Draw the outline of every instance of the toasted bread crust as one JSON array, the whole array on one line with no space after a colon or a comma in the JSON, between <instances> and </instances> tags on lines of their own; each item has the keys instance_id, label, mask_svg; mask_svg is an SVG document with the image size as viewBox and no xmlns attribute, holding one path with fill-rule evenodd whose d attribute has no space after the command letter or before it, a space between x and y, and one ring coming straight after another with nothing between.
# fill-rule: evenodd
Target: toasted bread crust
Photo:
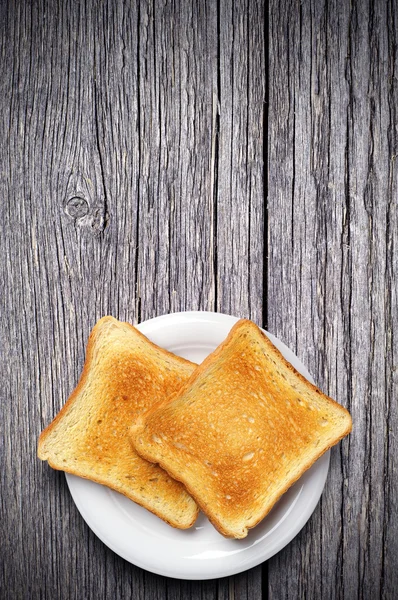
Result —
<instances>
[{"instance_id":1,"label":"toasted bread crust","mask_svg":"<svg viewBox=\"0 0 398 600\"><path fill-rule=\"evenodd\" d=\"M166 400L179 390L196 365L155 345L133 326L127 323L122 323L111 317L104 317L95 325L88 340L85 364L78 384L61 410L39 437L38 456L55 469L62 470L107 486L123 494L149 510L174 527L187 528L193 524L198 514L198 507L182 485L172 479L166 472L142 459L134 450L127 435L129 426L136 415L145 411L153 402Z\"/></svg>"},{"instance_id":2,"label":"toasted bread crust","mask_svg":"<svg viewBox=\"0 0 398 600\"><path fill-rule=\"evenodd\" d=\"M41 449L43 448L43 441L47 438L48 434L52 432L58 423L68 411L70 407L81 392L86 382L91 367L96 338L102 333L103 326L107 324L122 324L131 330L135 335L139 337L150 347L162 353L177 363L183 368L191 364L191 371L194 371L197 365L189 361L171 353L153 343L136 328L129 323L125 322L121 323L111 316L104 316L97 322L90 333L86 349L86 355L85 360L80 378L75 388L67 400L53 420L41 433L39 437L38 452L38 457L44 460L48 460L44 457L40 456Z\"/></svg>"},{"instance_id":3,"label":"toasted bread crust","mask_svg":"<svg viewBox=\"0 0 398 600\"><path fill-rule=\"evenodd\" d=\"M182 482L216 528L227 537L241 538L265 517L284 492L325 452L351 431L351 418L347 410L323 393L293 368L267 337L251 321L241 320L232 329L226 340L198 367L176 397L168 404L154 406L147 414L140 416L130 430L133 444L140 455L160 465L176 479Z\"/></svg>"}]
</instances>

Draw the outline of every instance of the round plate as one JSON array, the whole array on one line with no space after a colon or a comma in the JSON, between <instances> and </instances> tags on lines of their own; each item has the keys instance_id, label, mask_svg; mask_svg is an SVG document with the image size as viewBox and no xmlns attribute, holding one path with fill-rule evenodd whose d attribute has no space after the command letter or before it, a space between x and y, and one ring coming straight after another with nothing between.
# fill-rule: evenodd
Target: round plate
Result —
<instances>
[{"instance_id":1,"label":"round plate","mask_svg":"<svg viewBox=\"0 0 398 600\"><path fill-rule=\"evenodd\" d=\"M90 481L66 474L68 485L75 504L88 525L101 540L116 553L131 563L154 573L182 579L209 579L227 576L246 570L268 559L289 543L309 519L320 498L328 472L330 452L326 452L283 496L264 520L242 540L227 539L218 533L201 512L193 528L186 530L176 530L148 511L116 492ZM192 361L199 363L222 342L238 319L234 317L216 313L202 312L186 312L161 316L142 323L136 327L156 344ZM292 365L308 379L313 381L307 370L287 347L273 336L266 333Z\"/></svg>"}]
</instances>

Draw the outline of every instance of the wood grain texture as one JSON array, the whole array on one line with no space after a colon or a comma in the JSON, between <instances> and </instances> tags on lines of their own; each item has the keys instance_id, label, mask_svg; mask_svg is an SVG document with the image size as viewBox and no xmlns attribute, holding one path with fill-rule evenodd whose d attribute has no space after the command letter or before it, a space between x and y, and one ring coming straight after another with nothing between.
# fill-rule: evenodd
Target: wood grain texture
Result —
<instances>
[{"instance_id":1,"label":"wood grain texture","mask_svg":"<svg viewBox=\"0 0 398 600\"><path fill-rule=\"evenodd\" d=\"M2 502L0 518L2 539L0 585L10 598L240 598L261 598L262 569L214 582L179 582L148 573L122 560L99 541L82 520L69 495L63 474L53 471L36 459L37 435L61 407L78 380L88 334L95 321L106 313L133 323L169 311L222 308L261 318L262 284L262 122L250 120L261 113L265 75L261 68L264 54L261 17L263 8L253 1L233 9L232 3L134 2L19 2L1 3L0 57L3 75L0 79L2 95L0 165L1 217L3 228L0 247L4 260L0 268L2 284L0 338L8 353L0 369L4 381L0 410L5 434L1 446L4 465L1 475ZM260 148L249 183L256 191L245 200L241 229L244 242L234 260L234 288L226 300L217 301L216 282L233 250L240 242L238 222L232 247L218 261L215 248L224 246L232 220L239 218L238 204L245 194L245 164L241 164L241 153L250 156ZM223 183L230 192L222 196L223 210L218 211L219 136L231 143L239 133L238 142L223 160ZM233 92L220 70L231 69L239 50L240 79ZM238 48L248 34L247 9L258 18L256 34L241 52ZM256 291L248 295L249 251L253 252ZM241 168L239 193L234 191L235 166ZM240 108L239 97L249 95L252 109ZM249 248L248 222L256 239L254 251ZM221 39L221 13L229 18ZM230 34L238 31L232 50ZM220 106L220 80L225 88ZM230 123L235 113L240 115L236 125ZM246 90L247 82L254 85L249 94ZM234 92L234 104L227 97Z\"/></svg>"},{"instance_id":2,"label":"wood grain texture","mask_svg":"<svg viewBox=\"0 0 398 600\"><path fill-rule=\"evenodd\" d=\"M213 260L214 246L213 225L214 199L213 181L214 97L216 93L217 63L217 20L216 5L212 3L177 3L157 2L146 7L140 2L139 68L140 144L139 193L140 197L138 239L138 294L140 301L140 319L185 309L212 309L214 305L214 271Z\"/></svg>"},{"instance_id":3,"label":"wood grain texture","mask_svg":"<svg viewBox=\"0 0 398 600\"><path fill-rule=\"evenodd\" d=\"M0 406L2 467L0 475L0 595L11 598L48 599L112 598L169 599L394 598L398 587L398 518L397 297L398 187L396 165L398 134L397 107L398 10L395 0L345 2L233 0L185 2L181 0L62 2L16 0L0 3L0 218L3 230L0 239L0 341L2 349ZM352 410L354 433L333 451L329 478L321 501L309 523L291 544L267 563L235 577L203 582L177 581L146 572L117 557L89 530L72 502L62 473L53 471L36 459L37 436L66 400L81 372L87 335L96 320L106 313L134 323L172 310L217 310L247 317L268 328L295 350L323 389Z\"/></svg>"},{"instance_id":4,"label":"wood grain texture","mask_svg":"<svg viewBox=\"0 0 398 600\"><path fill-rule=\"evenodd\" d=\"M395 166L396 142L396 47L397 21L396 4L387 2L324 3L322 2L289 3L282 11L278 2L270 4L269 225L269 328L297 351L324 390L351 409L354 424L353 433L332 452L331 470L322 500L307 526L288 548L269 562L269 589L271 598L393 598L397 588L397 534L391 517L396 511L397 482L392 473L396 466L396 413L391 394L396 393L394 325L396 321L396 290L397 194Z\"/></svg>"},{"instance_id":5,"label":"wood grain texture","mask_svg":"<svg viewBox=\"0 0 398 600\"><path fill-rule=\"evenodd\" d=\"M263 128L263 118L265 106L265 42L264 38L265 6L263 2L244 2L221 3L219 21L220 65L219 90L219 110L217 200L216 236L217 242L217 311L251 318L261 326L263 321L264 219L263 155L267 140Z\"/></svg>"}]
</instances>

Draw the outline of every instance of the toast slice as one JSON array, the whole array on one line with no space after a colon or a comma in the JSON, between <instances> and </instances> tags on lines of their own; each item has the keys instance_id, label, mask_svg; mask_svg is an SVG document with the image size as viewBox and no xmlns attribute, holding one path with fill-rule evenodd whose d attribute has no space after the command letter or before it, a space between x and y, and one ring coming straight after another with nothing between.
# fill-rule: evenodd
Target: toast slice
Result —
<instances>
[{"instance_id":1,"label":"toast slice","mask_svg":"<svg viewBox=\"0 0 398 600\"><path fill-rule=\"evenodd\" d=\"M181 483L174 480L162 469L142 459L134 450L128 435L129 427L136 417L142 414L156 402L167 399L177 392L192 373L196 365L160 348L151 342L133 326L110 317L104 317L93 328L88 342L85 365L78 385L55 419L40 435L37 455L55 469L62 470L107 486L119 492L148 509L173 526L182 529L190 527L197 518L198 508Z\"/></svg>"},{"instance_id":2,"label":"toast slice","mask_svg":"<svg viewBox=\"0 0 398 600\"><path fill-rule=\"evenodd\" d=\"M284 492L328 449L351 431L351 418L347 410L325 395L295 370L255 324L247 320L241 320L233 327L225 341L198 367L180 393L169 403L153 407L147 414L140 415L130 430L133 444L141 456L162 466L173 477L182 482L219 532L228 537L242 538L265 517Z\"/></svg>"}]
</instances>

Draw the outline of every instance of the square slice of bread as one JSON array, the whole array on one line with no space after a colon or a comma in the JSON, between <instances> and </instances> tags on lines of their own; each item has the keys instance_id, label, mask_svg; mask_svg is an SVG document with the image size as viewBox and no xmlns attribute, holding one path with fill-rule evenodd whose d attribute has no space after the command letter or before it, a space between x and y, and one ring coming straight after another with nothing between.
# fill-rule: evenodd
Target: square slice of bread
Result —
<instances>
[{"instance_id":1,"label":"square slice of bread","mask_svg":"<svg viewBox=\"0 0 398 600\"><path fill-rule=\"evenodd\" d=\"M121 493L146 508L177 528L188 528L195 522L199 508L182 485L161 468L143 459L135 451L127 434L131 423L157 402L166 400L179 391L195 369L196 365L164 350L151 342L134 327L110 317L104 317L94 326L88 342L85 365L78 385L60 412L40 436L38 446L38 457L47 460L50 466L105 485Z\"/></svg>"},{"instance_id":2,"label":"square slice of bread","mask_svg":"<svg viewBox=\"0 0 398 600\"><path fill-rule=\"evenodd\" d=\"M347 410L328 397L299 374L255 324L242 319L232 329L227 338L197 369L178 395L169 403L157 406L139 417L130 430L133 444L141 456L162 466L169 474L183 483L216 528L227 537L242 538L265 517L284 492L328 449L351 431L351 418Z\"/></svg>"}]
</instances>

